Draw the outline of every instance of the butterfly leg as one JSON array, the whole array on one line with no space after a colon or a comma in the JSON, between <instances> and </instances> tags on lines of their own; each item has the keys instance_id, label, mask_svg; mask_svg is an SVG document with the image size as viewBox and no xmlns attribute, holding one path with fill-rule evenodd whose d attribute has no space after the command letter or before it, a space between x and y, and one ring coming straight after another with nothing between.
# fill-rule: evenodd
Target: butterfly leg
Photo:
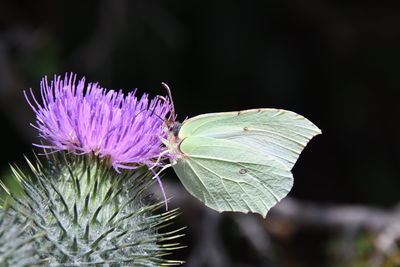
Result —
<instances>
[{"instance_id":1,"label":"butterfly leg","mask_svg":"<svg viewBox=\"0 0 400 267\"><path fill-rule=\"evenodd\" d=\"M157 172L153 178L154 179L155 179L166 169L173 166L175 164L173 163L169 163L171 164L167 164L164 166L162 168L159 172Z\"/></svg>"},{"instance_id":2,"label":"butterfly leg","mask_svg":"<svg viewBox=\"0 0 400 267\"><path fill-rule=\"evenodd\" d=\"M150 169L154 176L153 179L157 179L157 181L160 187L160 189L162 193L164 199L165 205L165 209L168 210L168 204L166 195L162 182L160 178L157 174L153 169Z\"/></svg>"},{"instance_id":3,"label":"butterfly leg","mask_svg":"<svg viewBox=\"0 0 400 267\"><path fill-rule=\"evenodd\" d=\"M149 168L149 170L153 170L154 168L158 166L158 165L161 161L161 158L170 152L167 150L159 154L159 156L156 161L153 165L153 166Z\"/></svg>"}]
</instances>

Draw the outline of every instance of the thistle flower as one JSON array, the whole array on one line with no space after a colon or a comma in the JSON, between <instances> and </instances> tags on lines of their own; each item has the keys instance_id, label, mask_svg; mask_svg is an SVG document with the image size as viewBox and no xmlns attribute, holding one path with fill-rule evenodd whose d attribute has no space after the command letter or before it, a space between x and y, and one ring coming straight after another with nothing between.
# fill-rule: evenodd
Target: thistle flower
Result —
<instances>
[{"instance_id":1,"label":"thistle flower","mask_svg":"<svg viewBox=\"0 0 400 267\"><path fill-rule=\"evenodd\" d=\"M87 157L79 157L61 152L56 154L46 155L43 164L37 157L35 161L26 160L31 172L29 176L16 166L11 167L15 181L22 190L17 193L7 185L0 183L5 190L10 207L6 209L0 206L0 266L146 266L150 267L180 265L181 261L169 260L163 257L182 247L177 243L171 241L183 235L179 233L184 229L168 230L163 229L178 215L178 210L159 212L163 202L150 204L146 190L153 182L151 174L144 165L133 171L119 174L110 167L100 163L99 159L92 160Z\"/></svg>"},{"instance_id":2,"label":"thistle flower","mask_svg":"<svg viewBox=\"0 0 400 267\"><path fill-rule=\"evenodd\" d=\"M146 189L157 179L166 200L160 179L153 169L165 166L163 162L168 153L162 142L166 134L163 129L164 119L170 120L174 116L169 99L161 97L150 100L146 93L139 100L133 92L125 96L121 91L107 91L95 83L86 84L84 78L76 83L76 75L68 73L63 79L57 76L49 83L45 77L41 83L41 105L30 89L30 96L25 92L26 99L36 114L36 124L32 126L39 130L39 134L48 144L35 144L45 149L45 164L37 158L34 162L27 160L32 175L26 175L16 166L11 167L16 182L22 190L15 192L5 184L0 183L8 196L10 208L6 209L0 204L0 266L14 266L20 263L29 265L74 266L88 265L93 266L156 266L177 265L183 262L170 260L163 258L172 250L180 248L179 244L168 242L181 236L180 229L170 231L160 230L178 215L177 210L157 212L164 202L152 204L147 201ZM119 168L126 169L136 169L133 171L119 172ZM47 153L47 148L60 153ZM19 259L23 255L23 262Z\"/></svg>"},{"instance_id":3,"label":"thistle flower","mask_svg":"<svg viewBox=\"0 0 400 267\"><path fill-rule=\"evenodd\" d=\"M157 98L150 100L146 93L139 99L135 96L136 90L125 96L121 91L117 92L113 90L107 91L96 83L86 83L84 77L76 83L76 75L71 73L63 79L59 76L55 76L53 81L49 83L46 76L41 82L41 89L42 105L37 101L32 90L29 91L33 100L31 102L25 92L25 97L36 114L36 125L31 125L39 130L39 135L50 144L46 145L33 144L36 146L57 151L65 150L77 155L92 154L107 160L119 173L119 168L128 169L134 169L141 165L153 166L153 162L165 149L162 145L161 138L165 138L165 134L162 128L163 121L171 109L171 104L167 98L162 101Z\"/></svg>"}]
</instances>

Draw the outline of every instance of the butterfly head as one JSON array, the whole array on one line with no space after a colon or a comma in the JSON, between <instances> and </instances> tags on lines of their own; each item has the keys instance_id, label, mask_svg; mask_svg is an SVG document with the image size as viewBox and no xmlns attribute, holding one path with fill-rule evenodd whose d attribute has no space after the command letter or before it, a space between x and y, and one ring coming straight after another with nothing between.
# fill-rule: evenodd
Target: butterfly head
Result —
<instances>
[{"instance_id":1,"label":"butterfly head","mask_svg":"<svg viewBox=\"0 0 400 267\"><path fill-rule=\"evenodd\" d=\"M165 133L167 133L167 138L164 142L171 154L172 154L179 158L186 157L186 155L181 151L179 147L182 141L179 137L179 132L181 128L182 124L178 121L176 121L176 115L172 98L171 90L166 83L162 82L162 86L167 90L168 94L168 99L162 96L157 96L164 101L171 101L171 107L169 117L164 120L163 128Z\"/></svg>"},{"instance_id":2,"label":"butterfly head","mask_svg":"<svg viewBox=\"0 0 400 267\"><path fill-rule=\"evenodd\" d=\"M182 125L180 122L177 121L176 120L170 129L169 132L176 137L178 137L179 132Z\"/></svg>"}]
</instances>

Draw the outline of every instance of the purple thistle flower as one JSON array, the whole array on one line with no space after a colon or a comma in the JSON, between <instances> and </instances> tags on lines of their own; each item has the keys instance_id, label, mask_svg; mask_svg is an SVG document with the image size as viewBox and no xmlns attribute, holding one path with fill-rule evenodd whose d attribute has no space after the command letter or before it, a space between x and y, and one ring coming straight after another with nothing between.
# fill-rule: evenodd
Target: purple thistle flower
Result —
<instances>
[{"instance_id":1,"label":"purple thistle flower","mask_svg":"<svg viewBox=\"0 0 400 267\"><path fill-rule=\"evenodd\" d=\"M52 149L54 151L66 150L77 155L88 154L92 153L100 158L106 159L119 173L119 168L128 169L134 169L141 165L153 166L154 162L165 149L160 138L167 137L162 127L163 122L171 110L171 105L168 99L162 101L157 98L150 100L147 94L143 94L139 100L135 95L136 91L128 93L125 97L122 91L107 90L100 87L98 83L85 83L85 77L76 83L76 75L72 74L66 74L64 80L59 76L55 76L53 81L49 83L46 76L41 82L41 94L43 105L39 104L31 89L30 93L33 101L24 93L29 104L36 114L36 125L31 125L39 130L39 135L50 144L48 145L33 144L39 147Z\"/></svg>"}]
</instances>

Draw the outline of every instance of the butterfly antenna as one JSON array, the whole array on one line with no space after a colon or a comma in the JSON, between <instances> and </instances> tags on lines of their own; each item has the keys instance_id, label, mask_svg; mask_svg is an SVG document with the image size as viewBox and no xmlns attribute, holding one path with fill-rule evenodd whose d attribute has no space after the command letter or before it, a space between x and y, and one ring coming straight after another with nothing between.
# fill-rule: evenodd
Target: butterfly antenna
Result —
<instances>
[{"instance_id":1,"label":"butterfly antenna","mask_svg":"<svg viewBox=\"0 0 400 267\"><path fill-rule=\"evenodd\" d=\"M154 116L153 115L160 119L161 120L165 120L162 118L157 114L156 114L154 109L153 109L150 115L150 116ZM147 109L143 109L141 110L133 116L137 117L140 113L147 111Z\"/></svg>"},{"instance_id":2,"label":"butterfly antenna","mask_svg":"<svg viewBox=\"0 0 400 267\"><path fill-rule=\"evenodd\" d=\"M160 120L164 121L164 119L159 115L155 113L155 111L156 107L154 107L151 111L151 112L150 116L154 116L153 115L160 119ZM137 116L141 113L141 112L146 111L148 110L146 109L142 109L144 110L140 110L137 114L134 115ZM166 99L165 98L161 96L157 96L157 98L162 99L160 100L166 101Z\"/></svg>"},{"instance_id":3,"label":"butterfly antenna","mask_svg":"<svg viewBox=\"0 0 400 267\"><path fill-rule=\"evenodd\" d=\"M172 95L171 90L167 84L163 82L161 82L161 85L167 90L168 96L171 102L172 107L171 108L171 114L173 119L175 119L175 111ZM163 98L165 102L165 98L163 97L160 97L162 100Z\"/></svg>"}]
</instances>

